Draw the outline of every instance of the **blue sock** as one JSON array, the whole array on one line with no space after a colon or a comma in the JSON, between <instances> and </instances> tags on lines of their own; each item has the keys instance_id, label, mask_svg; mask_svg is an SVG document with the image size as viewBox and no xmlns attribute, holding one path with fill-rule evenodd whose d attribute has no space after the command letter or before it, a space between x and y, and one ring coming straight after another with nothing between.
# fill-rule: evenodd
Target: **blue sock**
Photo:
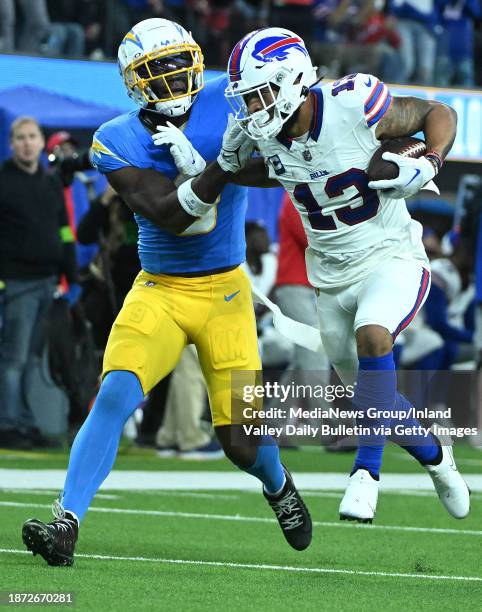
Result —
<instances>
[{"instance_id":1,"label":"blue sock","mask_svg":"<svg viewBox=\"0 0 482 612\"><path fill-rule=\"evenodd\" d=\"M277 493L283 486L285 479L283 468L280 460L279 449L273 438L267 436L263 438L262 444L257 449L256 461L251 468L244 470L248 473L256 477L262 482L267 493Z\"/></svg>"},{"instance_id":2,"label":"blue sock","mask_svg":"<svg viewBox=\"0 0 482 612\"><path fill-rule=\"evenodd\" d=\"M395 366L392 351L386 355L377 357L359 357L359 369L355 394L352 401L358 410L365 412L368 408L373 408L378 411L392 411L395 399L397 384ZM385 435L371 433L371 435L359 437L359 446L351 474L361 468L368 470L374 478L378 478L381 466L385 440ZM377 419L369 418L360 420L358 424L370 428L390 425L390 419Z\"/></svg>"},{"instance_id":3,"label":"blue sock","mask_svg":"<svg viewBox=\"0 0 482 612\"><path fill-rule=\"evenodd\" d=\"M408 436L398 436L394 434L390 437L391 441L397 443L422 464L431 463L439 457L440 447L431 433L426 434L422 433L413 432ZM402 425L404 430L421 426L420 422L415 418L411 417L405 418L399 418L396 416L401 411L406 413L412 408L412 404L401 394L397 392L394 408L395 417L392 420L392 433L398 423Z\"/></svg>"},{"instance_id":4,"label":"blue sock","mask_svg":"<svg viewBox=\"0 0 482 612\"><path fill-rule=\"evenodd\" d=\"M62 501L65 509L75 513L80 521L86 512L93 497L113 467L124 425L142 400L144 396L139 380L131 371L114 371L107 374L103 381L91 412L79 431L72 446Z\"/></svg>"}]
</instances>

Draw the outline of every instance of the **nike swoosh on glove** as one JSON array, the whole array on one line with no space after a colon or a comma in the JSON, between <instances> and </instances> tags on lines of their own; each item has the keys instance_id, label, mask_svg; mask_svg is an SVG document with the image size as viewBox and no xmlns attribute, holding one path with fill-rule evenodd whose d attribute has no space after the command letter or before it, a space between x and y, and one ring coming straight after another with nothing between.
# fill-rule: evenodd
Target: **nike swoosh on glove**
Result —
<instances>
[{"instance_id":1,"label":"nike swoosh on glove","mask_svg":"<svg viewBox=\"0 0 482 612\"><path fill-rule=\"evenodd\" d=\"M242 168L251 156L254 150L255 143L241 128L235 120L233 115L229 114L227 126L223 136L221 151L217 158L218 165L226 172L231 172L236 173Z\"/></svg>"},{"instance_id":2,"label":"nike swoosh on glove","mask_svg":"<svg viewBox=\"0 0 482 612\"><path fill-rule=\"evenodd\" d=\"M427 158L423 156L417 159L411 158L388 152L386 152L382 155L382 159L395 163L399 168L399 173L398 177L388 180L369 181L368 185L371 189L382 190L387 196L397 199L407 198L415 194L420 190L435 177L436 173L434 166Z\"/></svg>"},{"instance_id":3,"label":"nike swoosh on glove","mask_svg":"<svg viewBox=\"0 0 482 612\"><path fill-rule=\"evenodd\" d=\"M205 161L192 145L183 132L171 123L166 121L166 126L157 126L157 132L152 135L152 140L156 146L168 145L177 168L180 173L191 177L199 175L204 169L206 165Z\"/></svg>"}]
</instances>

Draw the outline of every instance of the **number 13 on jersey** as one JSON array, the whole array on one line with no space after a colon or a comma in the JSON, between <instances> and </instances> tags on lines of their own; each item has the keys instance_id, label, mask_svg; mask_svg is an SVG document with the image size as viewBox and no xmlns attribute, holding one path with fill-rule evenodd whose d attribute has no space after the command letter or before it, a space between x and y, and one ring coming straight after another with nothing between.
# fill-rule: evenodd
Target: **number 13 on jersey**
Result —
<instances>
[{"instance_id":1,"label":"number 13 on jersey","mask_svg":"<svg viewBox=\"0 0 482 612\"><path fill-rule=\"evenodd\" d=\"M323 214L322 208L318 203L308 183L298 184L295 188L293 194L297 202L306 208L311 226L314 230L337 230L334 215L341 223L351 226L361 223L375 216L380 204L376 191L368 188L368 177L364 171L356 168L350 168L349 170L329 178L325 185L324 191L329 199L341 196L349 187L354 187L358 193L349 200L354 202L328 214ZM357 201L362 198L362 204Z\"/></svg>"}]
</instances>

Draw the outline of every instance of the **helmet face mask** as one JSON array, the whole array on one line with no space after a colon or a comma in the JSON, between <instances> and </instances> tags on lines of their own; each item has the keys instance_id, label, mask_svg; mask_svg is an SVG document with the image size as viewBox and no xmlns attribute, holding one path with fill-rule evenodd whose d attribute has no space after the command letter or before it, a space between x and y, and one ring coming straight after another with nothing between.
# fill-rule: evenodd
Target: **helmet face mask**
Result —
<instances>
[{"instance_id":1,"label":"helmet face mask","mask_svg":"<svg viewBox=\"0 0 482 612\"><path fill-rule=\"evenodd\" d=\"M204 87L203 70L203 56L200 48L186 31L176 23L157 18L143 21L135 26L125 37L119 48L119 67L130 97L143 108L147 108L169 116L179 116L187 112L194 100L196 94Z\"/></svg>"},{"instance_id":2,"label":"helmet face mask","mask_svg":"<svg viewBox=\"0 0 482 612\"><path fill-rule=\"evenodd\" d=\"M250 137L256 140L261 139L268 139L277 135L281 130L284 124L290 117L289 111L292 105L278 85L272 82L266 82L245 90L235 92L225 91L228 102L235 113L235 118L239 124ZM249 102L254 95L258 98L263 108L250 114L248 108ZM281 82L280 72L275 80Z\"/></svg>"},{"instance_id":3,"label":"helmet face mask","mask_svg":"<svg viewBox=\"0 0 482 612\"><path fill-rule=\"evenodd\" d=\"M296 111L306 98L310 86L316 81L316 70L312 65L307 51L301 38L292 32L281 28L268 28L247 34L234 48L229 61L229 84L225 91L225 95L235 114L235 118L241 128L252 138L256 140L273 138L282 130L283 126ZM247 102L256 94L262 106L250 114Z\"/></svg>"}]
</instances>

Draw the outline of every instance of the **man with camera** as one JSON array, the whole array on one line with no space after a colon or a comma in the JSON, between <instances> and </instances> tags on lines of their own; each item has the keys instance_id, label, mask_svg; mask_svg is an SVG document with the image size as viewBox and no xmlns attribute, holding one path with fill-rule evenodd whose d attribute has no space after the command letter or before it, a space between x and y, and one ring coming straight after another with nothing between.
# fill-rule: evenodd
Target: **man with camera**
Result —
<instances>
[{"instance_id":1,"label":"man with camera","mask_svg":"<svg viewBox=\"0 0 482 612\"><path fill-rule=\"evenodd\" d=\"M4 283L2 327L0 337L0 447L23 449L45 445L49 442L42 436L26 399L26 381L33 364L40 354L44 341L48 313L60 275L64 274L68 282L75 285L77 273L73 236L68 223L62 186L58 178L47 173L40 163L40 157L45 145L44 137L37 121L31 117L18 117L11 126L10 139L13 155L0 168L0 278Z\"/></svg>"}]
</instances>

